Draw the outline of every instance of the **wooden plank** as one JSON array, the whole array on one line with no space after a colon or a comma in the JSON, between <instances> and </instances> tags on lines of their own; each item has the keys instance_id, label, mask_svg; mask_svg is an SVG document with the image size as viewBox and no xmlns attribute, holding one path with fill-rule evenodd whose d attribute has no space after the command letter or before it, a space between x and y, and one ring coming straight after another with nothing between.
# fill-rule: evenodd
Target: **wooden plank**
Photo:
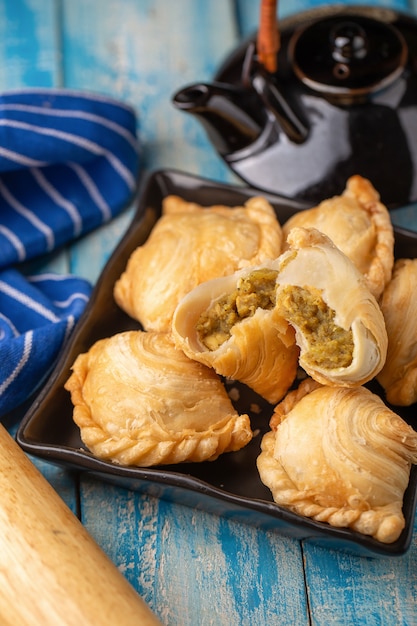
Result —
<instances>
[{"instance_id":1,"label":"wooden plank","mask_svg":"<svg viewBox=\"0 0 417 626\"><path fill-rule=\"evenodd\" d=\"M246 36L252 34L258 28L259 20L259 13L260 1L255 2L252 0L237 0L236 5L236 9L241 35ZM283 18L304 11L331 4L325 0L278 0L277 7L277 12L278 18ZM336 2L341 5L384 6L401 10L405 10L411 8L417 8L417 4L416 0L369 0L366 2L359 0L352 0L348 1Z\"/></svg>"},{"instance_id":2,"label":"wooden plank","mask_svg":"<svg viewBox=\"0 0 417 626\"><path fill-rule=\"evenodd\" d=\"M279 14L282 18L292 14L322 6L328 6L330 3L323 0L278 0L279 4ZM333 4L356 6L377 6L401 9L407 9L409 5L408 0L369 0L366 2L359 0L350 0L336 3Z\"/></svg>"},{"instance_id":3,"label":"wooden plank","mask_svg":"<svg viewBox=\"0 0 417 626\"><path fill-rule=\"evenodd\" d=\"M261 2L258 0L255 2L252 0L236 0L236 15L240 34L242 38L253 34L257 31L259 23L259 18ZM280 10L278 5L278 14ZM279 6L279 0L278 1Z\"/></svg>"},{"instance_id":4,"label":"wooden plank","mask_svg":"<svg viewBox=\"0 0 417 626\"><path fill-rule=\"evenodd\" d=\"M0 0L0 57L3 61L0 65L0 89L5 90L31 86L42 87L55 86L59 84L60 76L59 31L57 27L57 0L16 0L12 3L8 0Z\"/></svg>"},{"instance_id":5,"label":"wooden plank","mask_svg":"<svg viewBox=\"0 0 417 626\"><path fill-rule=\"evenodd\" d=\"M184 626L234 625L261 626L265 624L308 624L301 556L298 542L273 533L258 532L255 528L247 526L183 506L128 492L85 478L82 489L83 519L98 543L165 624ZM97 505L101 513L97 517Z\"/></svg>"},{"instance_id":6,"label":"wooden plank","mask_svg":"<svg viewBox=\"0 0 417 626\"><path fill-rule=\"evenodd\" d=\"M230 2L215 0L209 3L187 0L180 3L167 3L162 0L138 2L127 0L119 4L104 0L97 11L97 2L76 0L63 6L63 38L65 83L67 87L89 89L119 98L133 106L138 113L141 140L143 148L143 170L162 168L174 168L220 180L232 180L233 176L210 144L200 123L192 117L176 110L170 100L177 89L189 83L211 79L217 66L238 40ZM130 221L130 213L117 219L73 248L72 270L94 282L102 268L104 259L108 256L110 240L113 248Z\"/></svg>"},{"instance_id":7,"label":"wooden plank","mask_svg":"<svg viewBox=\"0 0 417 626\"><path fill-rule=\"evenodd\" d=\"M410 626L417 624L417 538L415 533L412 545L408 553L402 557L391 559L353 557L340 552L326 550L306 544L304 546L307 592L309 597L312 625L344 626L348 624L357 624L373 626L382 625Z\"/></svg>"},{"instance_id":8,"label":"wooden plank","mask_svg":"<svg viewBox=\"0 0 417 626\"><path fill-rule=\"evenodd\" d=\"M218 65L237 40L230 1L213 0L209 3L189 0L178 3L168 3L161 0L144 0L139 3L129 0L119 4L103 0L98 11L96 1L77 1L64 4L63 16L65 27L63 35L65 84L69 87L93 89L122 99L133 105L138 112L144 153L144 166L148 169L159 167L174 167L179 164L189 172L200 173L204 170L211 176L222 178L229 173L213 152L199 123L178 111L171 105L171 96L186 83L210 79Z\"/></svg>"}]
</instances>

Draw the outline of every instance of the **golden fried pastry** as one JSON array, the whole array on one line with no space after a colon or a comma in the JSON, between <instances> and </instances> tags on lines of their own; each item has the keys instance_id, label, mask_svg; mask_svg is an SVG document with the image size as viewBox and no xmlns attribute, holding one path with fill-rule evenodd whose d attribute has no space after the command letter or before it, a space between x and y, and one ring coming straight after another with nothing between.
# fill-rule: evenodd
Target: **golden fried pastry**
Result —
<instances>
[{"instance_id":1,"label":"golden fried pastry","mask_svg":"<svg viewBox=\"0 0 417 626\"><path fill-rule=\"evenodd\" d=\"M402 508L404 493L409 481L411 464L417 464L417 433L397 415L388 408L379 397L363 387L347 388L321 386L306 380L299 390L289 393L271 421L275 429L264 435L257 464L261 480L269 488L276 503L296 513L336 527L345 527L373 537L383 543L392 543L398 538L405 524Z\"/></svg>"},{"instance_id":2,"label":"golden fried pastry","mask_svg":"<svg viewBox=\"0 0 417 626\"><path fill-rule=\"evenodd\" d=\"M114 296L118 305L132 317L140 322L145 330L169 331L172 315L179 300L194 287L206 280L230 274L240 268L262 262L266 259L275 257L280 253L282 244L282 231L272 207L262 196L249 199L243 207L229 207L218 205L205 208L197 204L187 202L177 196L167 196L163 204L163 214L146 242L132 253L125 271L115 285Z\"/></svg>"},{"instance_id":3,"label":"golden fried pastry","mask_svg":"<svg viewBox=\"0 0 417 626\"><path fill-rule=\"evenodd\" d=\"M189 357L214 368L217 373L244 383L273 404L280 400L294 380L299 363L310 376L324 384L351 386L359 385L372 379L384 364L387 347L387 337L383 315L375 299L366 286L363 277L348 258L322 233L314 229L293 228L288 237L289 249L276 259L260 266L242 269L232 275L207 281L191 291L178 304L172 321L172 331L175 342Z\"/></svg>"},{"instance_id":4,"label":"golden fried pastry","mask_svg":"<svg viewBox=\"0 0 417 626\"><path fill-rule=\"evenodd\" d=\"M325 200L315 207L295 214L283 226L283 233L285 239L291 229L297 226L308 228L315 228L326 234L352 261L364 276L368 287L374 296L378 299L390 278L394 261L394 238L393 229L389 213L386 207L380 202L379 195L370 182L359 175L355 175L348 179L345 191L341 195Z\"/></svg>"},{"instance_id":5,"label":"golden fried pastry","mask_svg":"<svg viewBox=\"0 0 417 626\"><path fill-rule=\"evenodd\" d=\"M273 269L274 261L261 267L243 269L230 276L218 278L203 283L194 289L181 300L173 317L172 332L176 345L184 351L187 356L215 369L218 374L244 383L272 404L281 399L291 385L297 373L299 349L296 345L294 331L275 308L275 295L277 272Z\"/></svg>"},{"instance_id":6,"label":"golden fried pastry","mask_svg":"<svg viewBox=\"0 0 417 626\"><path fill-rule=\"evenodd\" d=\"M222 453L240 449L252 439L249 416L238 414L234 409L224 387L215 372L189 359L175 347L169 334L138 331L127 331L102 340L94 344L88 352L78 356L72 368L72 373L65 386L70 393L74 409L73 417L80 430L82 440L91 452L99 458L123 465L147 466L214 460Z\"/></svg>"},{"instance_id":7,"label":"golden fried pastry","mask_svg":"<svg viewBox=\"0 0 417 626\"><path fill-rule=\"evenodd\" d=\"M384 291L380 304L385 320L388 336L388 348L386 361L384 367L377 377L379 382L385 390L387 401L394 405L409 406L417 401L417 300L416 296L417 288L417 259L400 259L395 262L392 279Z\"/></svg>"},{"instance_id":8,"label":"golden fried pastry","mask_svg":"<svg viewBox=\"0 0 417 626\"><path fill-rule=\"evenodd\" d=\"M275 266L278 271L276 297L276 309L295 329L297 343L300 349L300 365L311 377L321 383L330 385L353 386L360 385L372 379L383 367L386 356L388 339L383 316L380 307L366 285L363 277L350 260L326 235L314 229L295 227L289 233L287 239L289 247L278 259Z\"/></svg>"}]
</instances>

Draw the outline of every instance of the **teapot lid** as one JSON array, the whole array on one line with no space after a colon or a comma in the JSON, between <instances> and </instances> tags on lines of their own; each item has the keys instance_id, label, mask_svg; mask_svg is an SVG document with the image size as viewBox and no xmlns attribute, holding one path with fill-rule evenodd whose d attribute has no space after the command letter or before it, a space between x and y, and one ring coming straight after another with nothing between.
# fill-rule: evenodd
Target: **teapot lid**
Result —
<instances>
[{"instance_id":1,"label":"teapot lid","mask_svg":"<svg viewBox=\"0 0 417 626\"><path fill-rule=\"evenodd\" d=\"M365 15L334 15L300 27L294 33L289 43L289 54L295 74L309 88L333 97L342 98L346 101L364 96L386 87L398 78L404 69L407 59L407 46L404 38L399 30L391 24Z\"/></svg>"}]
</instances>

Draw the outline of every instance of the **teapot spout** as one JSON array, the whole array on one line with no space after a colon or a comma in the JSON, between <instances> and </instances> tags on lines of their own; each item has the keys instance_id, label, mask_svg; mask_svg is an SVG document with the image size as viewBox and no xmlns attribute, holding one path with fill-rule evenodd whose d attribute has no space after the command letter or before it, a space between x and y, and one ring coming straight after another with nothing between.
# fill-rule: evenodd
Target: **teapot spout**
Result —
<instances>
[{"instance_id":1,"label":"teapot spout","mask_svg":"<svg viewBox=\"0 0 417 626\"><path fill-rule=\"evenodd\" d=\"M206 83L198 83L187 86L178 91L173 97L172 102L177 109L195 115L201 122L214 146L220 154L224 156L247 147L255 141L261 134L264 124L264 120L260 119L260 113L251 112L250 97L247 90L236 88L227 84L218 82L210 84Z\"/></svg>"}]
</instances>

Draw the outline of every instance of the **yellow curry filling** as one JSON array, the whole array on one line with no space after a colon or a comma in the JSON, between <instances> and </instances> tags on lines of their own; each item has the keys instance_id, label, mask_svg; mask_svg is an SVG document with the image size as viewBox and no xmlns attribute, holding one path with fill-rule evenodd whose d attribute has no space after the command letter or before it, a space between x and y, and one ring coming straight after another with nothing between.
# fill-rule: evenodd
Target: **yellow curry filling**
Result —
<instances>
[{"instance_id":1,"label":"yellow curry filling","mask_svg":"<svg viewBox=\"0 0 417 626\"><path fill-rule=\"evenodd\" d=\"M307 337L309 346L308 355L308 360L310 364L328 369L334 369L340 367L347 367L352 363L354 345L352 331L343 329L334 322L335 312L327 306L322 297L321 292L317 289L292 286L285 286L280 293L279 302L279 311L289 323L299 329L302 334Z\"/></svg>"},{"instance_id":2,"label":"yellow curry filling","mask_svg":"<svg viewBox=\"0 0 417 626\"><path fill-rule=\"evenodd\" d=\"M244 319L253 316L258 308L268 310L278 306L280 315L299 330L307 339L309 347L307 358L311 365L331 369L348 366L352 363L354 345L352 331L343 329L334 322L335 313L324 301L318 289L293 286L284 286L280 292L279 303L276 303L277 271L269 269L259 269L252 272L240 281L236 289L230 294L223 296L201 315L196 327L201 342L210 350L215 350L230 338L232 327Z\"/></svg>"},{"instance_id":3,"label":"yellow curry filling","mask_svg":"<svg viewBox=\"0 0 417 626\"><path fill-rule=\"evenodd\" d=\"M200 340L209 350L215 350L230 338L230 331L233 326L244 319L253 316L257 308L272 309L275 305L275 299L277 271L268 269L259 269L252 272L241 280L235 290L214 302L212 306L201 315L196 327Z\"/></svg>"}]
</instances>

